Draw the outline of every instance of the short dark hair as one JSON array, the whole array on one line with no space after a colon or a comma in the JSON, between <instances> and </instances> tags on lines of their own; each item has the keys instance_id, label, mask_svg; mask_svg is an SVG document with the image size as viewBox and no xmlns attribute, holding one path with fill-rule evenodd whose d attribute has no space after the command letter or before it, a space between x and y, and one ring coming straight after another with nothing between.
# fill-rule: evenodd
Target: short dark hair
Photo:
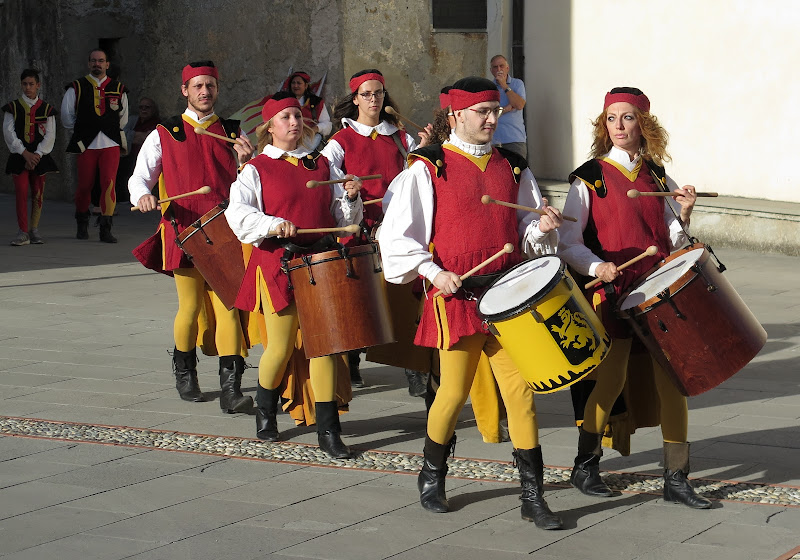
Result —
<instances>
[{"instance_id":1,"label":"short dark hair","mask_svg":"<svg viewBox=\"0 0 800 560\"><path fill-rule=\"evenodd\" d=\"M210 60L202 60L204 61L199 61L191 62L187 65L194 68L203 67L215 67L215 64Z\"/></svg>"},{"instance_id":2,"label":"short dark hair","mask_svg":"<svg viewBox=\"0 0 800 560\"><path fill-rule=\"evenodd\" d=\"M109 57L108 53L105 49L98 47L96 48L92 48L88 53L88 58L91 58L91 54L94 52L102 52L106 60L106 62L109 62Z\"/></svg>"},{"instance_id":3,"label":"short dark hair","mask_svg":"<svg viewBox=\"0 0 800 560\"><path fill-rule=\"evenodd\" d=\"M20 77L20 81L21 81L29 77L33 77L37 83L41 83L40 82L39 70L32 68L28 68L23 70Z\"/></svg>"}]
</instances>

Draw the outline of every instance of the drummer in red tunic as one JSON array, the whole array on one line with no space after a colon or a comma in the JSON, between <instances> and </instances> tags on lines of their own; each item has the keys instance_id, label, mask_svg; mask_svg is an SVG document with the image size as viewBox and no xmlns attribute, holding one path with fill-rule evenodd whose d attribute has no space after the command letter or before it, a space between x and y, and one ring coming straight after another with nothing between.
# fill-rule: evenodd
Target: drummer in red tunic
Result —
<instances>
[{"instance_id":1,"label":"drummer in red tunic","mask_svg":"<svg viewBox=\"0 0 800 560\"><path fill-rule=\"evenodd\" d=\"M147 136L139 153L134 171L128 183L131 203L143 212L160 209L163 216L155 234L134 250L134 254L147 268L174 276L178 298L178 309L174 324L174 342L173 366L178 393L183 400L201 402L207 400L198 384L196 345L200 336L202 351L209 355L219 354L220 408L227 412L244 412L252 407L252 397L242 395L240 388L246 352L239 310L229 310L209 288L201 274L175 243L177 235L206 213L228 198L231 183L236 176L238 164L250 159L254 148L240 130L238 121L221 119L213 110L218 94L218 70L211 61L189 63L182 71L182 92L187 101L187 108L184 113L166 120ZM211 193L182 198L160 205L150 191L158 183L160 199L193 191L205 186L211 187ZM206 338L200 327L201 311L215 319L202 322L215 324L215 331ZM194 132L196 127L237 140L231 151L229 142ZM211 309L204 304L206 292L210 293Z\"/></svg>"},{"instance_id":2,"label":"drummer in red tunic","mask_svg":"<svg viewBox=\"0 0 800 560\"><path fill-rule=\"evenodd\" d=\"M421 506L437 514L450 510L445 492L447 458L454 449L456 423L470 390L481 353L486 352L507 409L509 430L522 483L522 517L545 529L559 529L562 520L550 511L543 494L543 463L532 392L495 336L489 333L477 312L477 299L492 279L524 259L522 251L540 254L556 250L560 212L544 204L535 180L524 159L517 154L492 147L491 140L501 111L496 84L483 78L471 77L457 81L449 91L449 100L456 120L455 129L446 143L428 146L411 154L411 165L394 180L383 202L389 204L378 236L387 282L408 283L422 275L443 293L444 298L427 294L415 344L439 349L441 383L429 412L423 466L418 479ZM497 252L510 242L516 250L492 262L462 286L461 275ZM543 216L498 205L484 205L480 199L485 193L498 200L544 209Z\"/></svg>"},{"instance_id":3,"label":"drummer in red tunic","mask_svg":"<svg viewBox=\"0 0 800 560\"><path fill-rule=\"evenodd\" d=\"M257 437L269 441L277 441L279 436L276 418L280 385L294 348L299 326L297 310L287 275L281 268L281 259L286 252L303 255L328 250L334 246L332 236L322 234L297 234L297 228L327 228L358 223L362 220L361 182L357 180L309 189L306 182L343 178L341 172L317 152L310 152L302 142L311 140L314 133L304 122L300 104L292 94L279 93L265 103L262 113L264 123L257 129L260 154L247 164L231 187L231 200L225 216L240 241L255 245L236 303L240 309L264 313L267 341L259 365L256 415ZM336 356L331 355L311 359L309 366L311 383L314 394L319 446L334 458L348 458L352 453L342 441L335 394Z\"/></svg>"},{"instance_id":4,"label":"drummer in red tunic","mask_svg":"<svg viewBox=\"0 0 800 560\"><path fill-rule=\"evenodd\" d=\"M584 494L601 497L611 496L612 492L599 476L602 438L614 403L624 388L633 336L628 326L614 315L619 296L655 264L689 242L687 231L697 191L691 184L680 188L665 174L662 163L668 159L666 132L650 112L650 101L639 88L619 87L606 94L603 111L594 123L593 158L570 174L572 183L564 209L564 214L579 217L578 222L562 225L559 255L580 275L599 278L607 283L586 294L614 341L609 354L593 373L597 381L586 402L571 483ZM689 471L688 416L687 401L653 359L654 378L660 404L660 418L664 447L664 499L700 509L711 508L711 502L697 495L687 479ZM642 191L673 190L680 194L675 198L678 208L673 211L663 197L628 198L627 193L631 188ZM616 266L644 252L652 244L659 252L621 271Z\"/></svg>"},{"instance_id":5,"label":"drummer in red tunic","mask_svg":"<svg viewBox=\"0 0 800 560\"><path fill-rule=\"evenodd\" d=\"M365 69L353 75L349 83L350 94L344 97L334 108L333 126L335 132L321 152L334 165L344 172L362 176L378 174L382 175L381 179L366 181L361 195L365 201L383 198L390 183L406 166L406 155L426 143L431 127L422 135L419 145L411 135L400 129L397 117L386 112L387 107L398 108L387 91L384 77L378 69ZM414 396L425 396L426 375L421 372L406 370L410 393ZM365 206L364 225L369 231L380 223L383 215L382 202ZM360 373L360 356L358 350L347 353L352 384L357 387L363 387L364 383Z\"/></svg>"}]
</instances>

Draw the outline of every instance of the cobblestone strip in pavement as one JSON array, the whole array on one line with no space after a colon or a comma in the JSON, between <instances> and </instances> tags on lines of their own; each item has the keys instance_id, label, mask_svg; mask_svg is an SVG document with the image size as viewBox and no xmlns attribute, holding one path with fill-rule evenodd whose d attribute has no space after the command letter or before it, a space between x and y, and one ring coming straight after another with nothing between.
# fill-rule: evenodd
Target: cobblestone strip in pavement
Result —
<instances>
[{"instance_id":1,"label":"cobblestone strip in pavement","mask_svg":"<svg viewBox=\"0 0 800 560\"><path fill-rule=\"evenodd\" d=\"M419 471L422 465L421 455L379 451L362 451L352 460L334 460L315 446L289 442L270 443L252 439L224 436L215 436L125 427L47 421L35 419L0 416L0 434L5 435L127 446L229 457L376 471L414 473ZM730 501L800 507L800 488L746 482L693 479L693 484L698 493L708 498ZM451 458L448 462L450 476L467 479L506 482L519 481L517 469L509 463L481 460ZM608 486L615 490L633 493L662 493L664 480L660 476L636 473L608 472L603 475ZM545 467L544 483L560 486L569 486L570 468Z\"/></svg>"}]
</instances>

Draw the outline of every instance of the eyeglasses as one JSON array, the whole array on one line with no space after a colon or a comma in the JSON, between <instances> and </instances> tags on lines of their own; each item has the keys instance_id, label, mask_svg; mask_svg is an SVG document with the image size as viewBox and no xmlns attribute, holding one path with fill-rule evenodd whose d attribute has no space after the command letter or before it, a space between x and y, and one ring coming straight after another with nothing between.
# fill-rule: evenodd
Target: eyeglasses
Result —
<instances>
[{"instance_id":1,"label":"eyeglasses","mask_svg":"<svg viewBox=\"0 0 800 560\"><path fill-rule=\"evenodd\" d=\"M92 63L105 63L106 61L106 59L89 59L89 62Z\"/></svg>"},{"instance_id":2,"label":"eyeglasses","mask_svg":"<svg viewBox=\"0 0 800 560\"><path fill-rule=\"evenodd\" d=\"M468 108L471 111L477 113L479 117L483 120L487 120L490 114L491 114L498 118L499 118L503 112L503 107L498 107L493 109L487 109L489 108L479 110Z\"/></svg>"},{"instance_id":3,"label":"eyeglasses","mask_svg":"<svg viewBox=\"0 0 800 560\"><path fill-rule=\"evenodd\" d=\"M364 100L369 101L373 96L377 99L383 99L387 92L384 90L373 92L362 92L357 94Z\"/></svg>"}]
</instances>

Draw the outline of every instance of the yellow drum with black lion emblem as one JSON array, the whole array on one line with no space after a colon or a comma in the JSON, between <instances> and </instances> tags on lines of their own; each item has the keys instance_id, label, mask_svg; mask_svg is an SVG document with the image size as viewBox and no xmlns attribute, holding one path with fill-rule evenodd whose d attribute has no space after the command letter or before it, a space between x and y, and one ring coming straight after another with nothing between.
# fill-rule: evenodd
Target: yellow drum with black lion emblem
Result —
<instances>
[{"instance_id":1,"label":"yellow drum with black lion emblem","mask_svg":"<svg viewBox=\"0 0 800 560\"><path fill-rule=\"evenodd\" d=\"M600 364L610 350L611 340L601 322L559 258L554 256L546 256L520 263L499 277L478 300L478 312L502 346L507 352L532 390L538 393L549 393L563 389L585 377Z\"/></svg>"}]
</instances>

